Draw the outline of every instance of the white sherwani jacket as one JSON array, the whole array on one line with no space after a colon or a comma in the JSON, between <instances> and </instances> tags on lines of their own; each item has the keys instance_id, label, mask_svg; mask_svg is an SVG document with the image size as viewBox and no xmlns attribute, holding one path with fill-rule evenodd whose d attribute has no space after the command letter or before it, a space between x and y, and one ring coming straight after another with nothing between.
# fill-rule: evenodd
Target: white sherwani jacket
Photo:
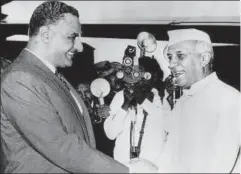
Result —
<instances>
[{"instance_id":1,"label":"white sherwani jacket","mask_svg":"<svg viewBox=\"0 0 241 174\"><path fill-rule=\"evenodd\" d=\"M169 125L169 134L167 139L167 143L163 152L159 159L159 169L158 173L167 172L201 173L204 172L226 173L230 172L235 162L240 144L240 136L239 132L240 128L240 93L235 89L229 86L218 79L216 73L212 73L211 75L193 85L190 90L184 91L184 94L178 102L173 111Z\"/></svg>"}]
</instances>

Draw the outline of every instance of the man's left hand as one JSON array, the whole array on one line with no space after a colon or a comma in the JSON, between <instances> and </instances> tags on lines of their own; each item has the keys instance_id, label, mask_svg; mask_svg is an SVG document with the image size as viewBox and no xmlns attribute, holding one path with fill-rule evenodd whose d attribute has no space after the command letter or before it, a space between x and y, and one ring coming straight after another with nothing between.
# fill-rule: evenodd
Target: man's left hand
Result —
<instances>
[{"instance_id":1,"label":"man's left hand","mask_svg":"<svg viewBox=\"0 0 241 174\"><path fill-rule=\"evenodd\" d=\"M110 114L110 107L106 105L100 105L95 109L97 109L97 113L99 117L103 118L107 118Z\"/></svg>"},{"instance_id":2,"label":"man's left hand","mask_svg":"<svg viewBox=\"0 0 241 174\"><path fill-rule=\"evenodd\" d=\"M156 165L149 161L144 159L138 158L131 160L129 164L131 174L132 173L156 173L158 169L158 167Z\"/></svg>"}]
</instances>

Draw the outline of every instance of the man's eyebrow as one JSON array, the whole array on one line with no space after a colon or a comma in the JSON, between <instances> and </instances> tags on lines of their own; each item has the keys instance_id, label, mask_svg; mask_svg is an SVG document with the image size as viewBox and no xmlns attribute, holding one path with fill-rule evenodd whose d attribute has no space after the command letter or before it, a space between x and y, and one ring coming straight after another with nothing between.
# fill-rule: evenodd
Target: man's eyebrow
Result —
<instances>
[{"instance_id":1,"label":"man's eyebrow","mask_svg":"<svg viewBox=\"0 0 241 174\"><path fill-rule=\"evenodd\" d=\"M174 52L178 53L182 53L186 51L178 50Z\"/></svg>"},{"instance_id":2,"label":"man's eyebrow","mask_svg":"<svg viewBox=\"0 0 241 174\"><path fill-rule=\"evenodd\" d=\"M77 37L81 36L81 32L79 33L74 32L69 35Z\"/></svg>"},{"instance_id":3,"label":"man's eyebrow","mask_svg":"<svg viewBox=\"0 0 241 174\"><path fill-rule=\"evenodd\" d=\"M173 53L169 52L165 54L169 56L170 56L174 54L185 54L185 51L181 50L176 50L178 51L174 51Z\"/></svg>"}]
</instances>

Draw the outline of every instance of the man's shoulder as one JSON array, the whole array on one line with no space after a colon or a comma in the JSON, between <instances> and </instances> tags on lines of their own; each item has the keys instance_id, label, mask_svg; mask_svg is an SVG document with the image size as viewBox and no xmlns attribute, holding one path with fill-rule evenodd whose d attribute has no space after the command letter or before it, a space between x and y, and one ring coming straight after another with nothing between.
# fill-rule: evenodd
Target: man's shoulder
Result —
<instances>
[{"instance_id":1,"label":"man's shoulder","mask_svg":"<svg viewBox=\"0 0 241 174\"><path fill-rule=\"evenodd\" d=\"M230 85L219 79L218 79L214 82L214 86L212 86L216 88L216 90L219 90L223 92L223 95L232 95L236 96L240 95L240 91L237 90L237 89Z\"/></svg>"},{"instance_id":2,"label":"man's shoulder","mask_svg":"<svg viewBox=\"0 0 241 174\"><path fill-rule=\"evenodd\" d=\"M7 67L3 73L1 79L1 81L3 81L10 78L17 79L22 77L29 78L35 78L39 80L41 79L43 80L47 78L49 77L47 76L51 76L49 72L45 70L48 68L44 68L42 67L38 64L36 63L35 65L35 61L30 61L24 57L20 55L19 57L14 60L12 64Z\"/></svg>"},{"instance_id":3,"label":"man's shoulder","mask_svg":"<svg viewBox=\"0 0 241 174\"><path fill-rule=\"evenodd\" d=\"M240 101L241 97L241 95L240 91L239 91L230 85L226 83L219 79L217 79L212 83L211 87L206 90L210 91L208 92L213 94L210 94L210 98L212 95L212 97L214 96L218 99L219 103L219 104L224 103L230 102L233 103Z\"/></svg>"},{"instance_id":4,"label":"man's shoulder","mask_svg":"<svg viewBox=\"0 0 241 174\"><path fill-rule=\"evenodd\" d=\"M15 63L15 60L3 73L1 77L1 85L9 84L14 83L21 82L25 83L27 82L31 82L31 83L44 81L45 77L39 73L38 72L35 67L30 67L29 65L25 64L18 60L17 59Z\"/></svg>"},{"instance_id":5,"label":"man's shoulder","mask_svg":"<svg viewBox=\"0 0 241 174\"><path fill-rule=\"evenodd\" d=\"M30 71L29 70L13 69L14 70L10 70L4 73L1 78L1 86L4 87L6 85L13 85L17 83L19 84L21 83L25 84L29 82L30 83L38 82L40 78Z\"/></svg>"}]
</instances>

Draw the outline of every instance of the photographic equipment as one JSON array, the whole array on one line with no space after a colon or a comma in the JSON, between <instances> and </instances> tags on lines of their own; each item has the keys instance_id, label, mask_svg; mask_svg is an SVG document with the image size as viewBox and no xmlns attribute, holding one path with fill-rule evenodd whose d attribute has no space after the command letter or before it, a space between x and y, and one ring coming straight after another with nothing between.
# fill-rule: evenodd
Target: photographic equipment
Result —
<instances>
[{"instance_id":1,"label":"photographic equipment","mask_svg":"<svg viewBox=\"0 0 241 174\"><path fill-rule=\"evenodd\" d=\"M128 45L125 51L125 53L123 57L123 61L122 65L119 65L119 67L115 75L117 79L121 79L125 85L123 86L128 88L132 86L133 88L134 84L135 84L143 80L150 80L152 76L150 72L145 71L144 67L143 67L139 65L134 65L134 60L136 57L136 49L134 46Z\"/></svg>"},{"instance_id":2,"label":"photographic equipment","mask_svg":"<svg viewBox=\"0 0 241 174\"><path fill-rule=\"evenodd\" d=\"M108 117L102 113L102 112L98 114L98 109L100 112L100 108L101 106L103 110L104 104L105 106L104 97L108 95L110 91L110 85L108 81L106 79L102 78L98 78L93 81L92 82L90 86L90 90L93 95L98 98L100 106L97 107L96 103L94 102L93 110L92 115L92 121L96 124L102 122L102 119L106 117Z\"/></svg>"},{"instance_id":3,"label":"photographic equipment","mask_svg":"<svg viewBox=\"0 0 241 174\"><path fill-rule=\"evenodd\" d=\"M106 79L102 78L98 78L96 79L91 83L90 88L92 94L99 99L100 105L104 105L104 100L103 98L109 94L110 90L110 85L108 81Z\"/></svg>"},{"instance_id":4,"label":"photographic equipment","mask_svg":"<svg viewBox=\"0 0 241 174\"><path fill-rule=\"evenodd\" d=\"M131 95L136 94L141 95L145 98L144 93L150 91L154 87L159 90L161 88L157 88L160 86L158 81L162 81L161 80L163 73L157 61L153 57L149 57L145 56L146 52L150 53L156 50L157 44L155 37L151 34L147 32L140 32L137 37L137 45L141 51L139 56L136 55L136 47L131 45L127 45L126 49L124 50L124 54L121 62L113 62L105 61L97 63L95 67L98 75L102 78L106 79L110 84L110 94L105 98L107 99L114 94L119 91L124 89L127 95ZM137 106L137 101L133 100L129 107Z\"/></svg>"},{"instance_id":5,"label":"photographic equipment","mask_svg":"<svg viewBox=\"0 0 241 174\"><path fill-rule=\"evenodd\" d=\"M146 52L150 53L156 50L157 44L155 37L150 33L148 32L142 31L144 32L140 32L137 37L137 44L138 46L141 50L141 55L139 56L144 57Z\"/></svg>"},{"instance_id":6,"label":"photographic equipment","mask_svg":"<svg viewBox=\"0 0 241 174\"><path fill-rule=\"evenodd\" d=\"M134 60L135 55L136 57L136 48L134 46L128 45L125 51L125 53L123 59L123 65L129 67L129 66L133 66Z\"/></svg>"}]
</instances>

